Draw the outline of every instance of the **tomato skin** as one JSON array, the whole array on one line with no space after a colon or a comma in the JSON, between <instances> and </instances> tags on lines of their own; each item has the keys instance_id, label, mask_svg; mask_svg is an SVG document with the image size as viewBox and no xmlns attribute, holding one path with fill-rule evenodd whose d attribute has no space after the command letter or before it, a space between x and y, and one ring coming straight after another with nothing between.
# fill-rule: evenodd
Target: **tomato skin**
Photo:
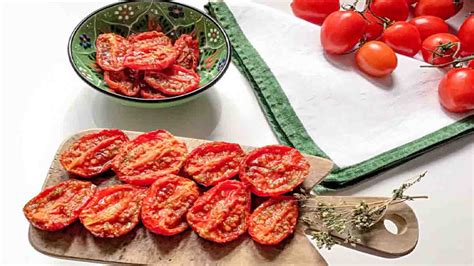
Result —
<instances>
[{"instance_id":1,"label":"tomato skin","mask_svg":"<svg viewBox=\"0 0 474 266\"><path fill-rule=\"evenodd\" d=\"M139 88L139 92L141 97L147 99L161 99L166 98L166 96L160 92L156 90L150 86L144 81L142 79L137 85Z\"/></svg>"},{"instance_id":2,"label":"tomato skin","mask_svg":"<svg viewBox=\"0 0 474 266\"><path fill-rule=\"evenodd\" d=\"M276 245L293 233L296 227L299 213L297 200L293 197L287 196L279 196L277 197L272 197L257 207L249 217L249 227L248 231L253 240L263 245Z\"/></svg>"},{"instance_id":3,"label":"tomato skin","mask_svg":"<svg viewBox=\"0 0 474 266\"><path fill-rule=\"evenodd\" d=\"M160 72L152 71L146 71L144 79L146 83L155 89L166 95L173 96L185 94L189 92L193 91L199 87L200 77L194 70L190 70L178 65L174 65Z\"/></svg>"},{"instance_id":4,"label":"tomato skin","mask_svg":"<svg viewBox=\"0 0 474 266\"><path fill-rule=\"evenodd\" d=\"M382 38L384 42L388 45L396 52L400 54L412 57L417 54L421 47L421 38L417 28L413 25L407 22L400 21L393 24L386 29L383 34Z\"/></svg>"},{"instance_id":5,"label":"tomato skin","mask_svg":"<svg viewBox=\"0 0 474 266\"><path fill-rule=\"evenodd\" d=\"M460 41L455 35L447 33L439 33L431 36L424 40L422 44L422 54L425 62L435 65L447 63L453 61L453 57L455 53L459 46ZM453 44L453 47L445 49L441 48L447 44ZM437 52L440 55L436 55Z\"/></svg>"},{"instance_id":6,"label":"tomato skin","mask_svg":"<svg viewBox=\"0 0 474 266\"><path fill-rule=\"evenodd\" d=\"M109 88L118 93L123 95L130 96L136 96L139 92L139 88L137 84L140 78L141 73L135 73L129 69L125 69L118 72L106 71L104 73L104 80L109 87Z\"/></svg>"},{"instance_id":7,"label":"tomato skin","mask_svg":"<svg viewBox=\"0 0 474 266\"><path fill-rule=\"evenodd\" d=\"M118 153L121 146L128 141L128 137L120 130L116 129L107 129L101 131L88 134L83 136L79 139L71 144L68 149L62 152L59 160L62 165L68 172L84 178L89 178L104 172L110 169L112 161Z\"/></svg>"},{"instance_id":8,"label":"tomato skin","mask_svg":"<svg viewBox=\"0 0 474 266\"><path fill-rule=\"evenodd\" d=\"M175 235L184 231L189 227L186 221L186 214L200 194L199 189L193 181L186 178L174 175L168 175L154 182L148 190L147 195L143 200L141 211L141 218L145 227L154 233L167 236Z\"/></svg>"},{"instance_id":9,"label":"tomato skin","mask_svg":"<svg viewBox=\"0 0 474 266\"><path fill-rule=\"evenodd\" d=\"M239 166L245 155L245 154L240 145L234 143L220 142L212 142L203 144L195 148L188 156L183 166L183 169L186 174L190 176L197 182L205 186L212 186L222 181L230 179L237 175L239 171Z\"/></svg>"},{"instance_id":10,"label":"tomato skin","mask_svg":"<svg viewBox=\"0 0 474 266\"><path fill-rule=\"evenodd\" d=\"M407 0L373 0L371 4L370 3L370 8L374 14L378 15L378 16L387 18L394 21L404 21L408 18L409 12L408 3L407 5Z\"/></svg>"},{"instance_id":11,"label":"tomato skin","mask_svg":"<svg viewBox=\"0 0 474 266\"><path fill-rule=\"evenodd\" d=\"M382 42L378 41L371 41L364 44L356 53L355 57L357 66L365 73L372 76L376 77L380 77L388 75L394 71L397 66L398 61L395 52L386 44Z\"/></svg>"},{"instance_id":12,"label":"tomato skin","mask_svg":"<svg viewBox=\"0 0 474 266\"><path fill-rule=\"evenodd\" d=\"M139 222L140 210L142 199L144 198L146 189L126 184L124 185L120 184L107 187L98 190L81 212L79 216L81 222L87 230L97 237L104 238L113 238L129 233Z\"/></svg>"},{"instance_id":13,"label":"tomato skin","mask_svg":"<svg viewBox=\"0 0 474 266\"><path fill-rule=\"evenodd\" d=\"M175 65L176 64L188 69L193 70L197 68L199 61L199 45L198 41L193 39L192 35L182 34L175 42L174 47L178 54Z\"/></svg>"},{"instance_id":14,"label":"tomato skin","mask_svg":"<svg viewBox=\"0 0 474 266\"><path fill-rule=\"evenodd\" d=\"M309 173L310 165L304 156L296 149L281 145L270 145L256 149L249 153L240 166L239 177L248 186L252 193L261 197L282 195L293 190L302 183Z\"/></svg>"},{"instance_id":15,"label":"tomato skin","mask_svg":"<svg viewBox=\"0 0 474 266\"><path fill-rule=\"evenodd\" d=\"M457 35L461 43L461 56L467 56L473 54L474 54L474 15L472 15L466 19L460 27Z\"/></svg>"},{"instance_id":16,"label":"tomato skin","mask_svg":"<svg viewBox=\"0 0 474 266\"><path fill-rule=\"evenodd\" d=\"M407 0L407 4L410 6L412 6L419 1L417 0Z\"/></svg>"},{"instance_id":17,"label":"tomato skin","mask_svg":"<svg viewBox=\"0 0 474 266\"><path fill-rule=\"evenodd\" d=\"M324 21L321 28L320 37L321 44L326 52L330 54L343 54L348 52L363 38L367 24L364 18L359 13L352 11L336 11L329 15Z\"/></svg>"},{"instance_id":18,"label":"tomato skin","mask_svg":"<svg viewBox=\"0 0 474 266\"><path fill-rule=\"evenodd\" d=\"M124 144L115 158L112 163L112 168L116 173L121 181L134 185L145 186L151 185L154 181L163 176L169 174L177 174L185 160L187 153L187 148L185 143L175 138L172 134L165 130L157 130L145 133L138 136L134 139Z\"/></svg>"},{"instance_id":19,"label":"tomato skin","mask_svg":"<svg viewBox=\"0 0 474 266\"><path fill-rule=\"evenodd\" d=\"M416 5L414 13L416 17L421 16L428 15L440 17L441 19L446 20L455 15L460 11L463 6L463 0L419 0L417 5Z\"/></svg>"},{"instance_id":20,"label":"tomato skin","mask_svg":"<svg viewBox=\"0 0 474 266\"><path fill-rule=\"evenodd\" d=\"M366 22L367 24L365 31L365 37L367 41L375 40L379 38L382 34L384 30L384 25L383 27L382 21L377 18L370 12L366 11L365 13L364 11L364 15L367 20Z\"/></svg>"},{"instance_id":21,"label":"tomato skin","mask_svg":"<svg viewBox=\"0 0 474 266\"><path fill-rule=\"evenodd\" d=\"M62 229L71 224L78 219L80 213L96 191L96 186L89 182L76 180L68 180L47 188L32 199L24 206L23 211L25 216L32 225L39 229L47 231L57 231Z\"/></svg>"},{"instance_id":22,"label":"tomato skin","mask_svg":"<svg viewBox=\"0 0 474 266\"><path fill-rule=\"evenodd\" d=\"M474 59L472 60L470 60L467 65L467 67L474 69Z\"/></svg>"},{"instance_id":23,"label":"tomato skin","mask_svg":"<svg viewBox=\"0 0 474 266\"><path fill-rule=\"evenodd\" d=\"M327 16L334 12L338 11L340 7L339 0L294 0L291 4L292 12L293 10L294 15L309 22L319 25L321 25Z\"/></svg>"},{"instance_id":24,"label":"tomato skin","mask_svg":"<svg viewBox=\"0 0 474 266\"><path fill-rule=\"evenodd\" d=\"M432 35L439 33L447 33L449 29L449 25L442 19L438 17L434 16L420 16L414 18L409 21L409 23L415 26L418 30L422 41L431 36Z\"/></svg>"},{"instance_id":25,"label":"tomato skin","mask_svg":"<svg viewBox=\"0 0 474 266\"><path fill-rule=\"evenodd\" d=\"M98 35L96 42L96 59L97 63L103 70L110 71L119 71L124 69L124 62L127 51L128 50L129 42L128 40L121 36L113 33L106 33Z\"/></svg>"},{"instance_id":26,"label":"tomato skin","mask_svg":"<svg viewBox=\"0 0 474 266\"><path fill-rule=\"evenodd\" d=\"M439 97L441 105L446 109L451 112L466 112L474 109L474 69L466 68L456 68L450 70L443 78L439 84L438 89Z\"/></svg>"},{"instance_id":27,"label":"tomato skin","mask_svg":"<svg viewBox=\"0 0 474 266\"><path fill-rule=\"evenodd\" d=\"M233 180L226 180L218 184L210 189L197 199L187 214L187 221L194 231L202 238L218 243L226 243L236 239L247 231L248 225L248 217L250 213L251 196L245 185L241 182Z\"/></svg>"}]
</instances>

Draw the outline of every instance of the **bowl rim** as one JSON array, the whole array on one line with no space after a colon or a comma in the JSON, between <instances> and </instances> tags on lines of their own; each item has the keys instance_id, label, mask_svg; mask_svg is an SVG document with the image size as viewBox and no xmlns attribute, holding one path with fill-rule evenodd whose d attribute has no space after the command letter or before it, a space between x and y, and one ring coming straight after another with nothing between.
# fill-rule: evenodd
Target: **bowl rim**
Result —
<instances>
[{"instance_id":1,"label":"bowl rim","mask_svg":"<svg viewBox=\"0 0 474 266\"><path fill-rule=\"evenodd\" d=\"M76 73L83 81L96 90L109 96L124 100L147 104L158 103L171 102L191 97L203 92L211 87L222 77L229 67L231 60L232 48L229 37L223 28L214 18L202 11L194 7L184 4L172 1L166 3L174 4L188 8L201 14L214 23L222 34L223 34L227 50L225 65L217 75L209 82L203 86L191 92L185 94L158 99L149 99L127 96L101 89L81 75L78 68L73 61L72 56L72 45L73 39L79 29L89 18L106 9L119 5L123 5L125 2L118 2L107 5L94 11L81 20L72 32L69 38L67 50L69 62ZM151 4L160 2L150 1L152 2L142 2Z\"/></svg>"}]
</instances>

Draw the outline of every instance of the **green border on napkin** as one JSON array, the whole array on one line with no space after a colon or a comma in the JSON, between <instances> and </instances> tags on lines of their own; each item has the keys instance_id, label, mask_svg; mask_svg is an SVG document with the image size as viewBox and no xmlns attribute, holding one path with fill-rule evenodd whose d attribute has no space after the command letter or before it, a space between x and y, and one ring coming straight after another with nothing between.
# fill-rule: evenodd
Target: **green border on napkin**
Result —
<instances>
[{"instance_id":1,"label":"green border on napkin","mask_svg":"<svg viewBox=\"0 0 474 266\"><path fill-rule=\"evenodd\" d=\"M230 38L233 49L233 61L241 73L247 78L255 92L260 104L272 128L280 142L294 147L308 154L329 158L316 144L308 134L290 104L284 92L272 72L245 36L227 5L222 2L210 2L206 7L210 14L219 21ZM354 184L378 173L401 164L434 148L449 141L460 137L474 130L474 115L472 115L416 140L383 153L363 162L347 167L334 169L331 173L321 184L315 188L315 192L320 193L337 189Z\"/></svg>"}]
</instances>

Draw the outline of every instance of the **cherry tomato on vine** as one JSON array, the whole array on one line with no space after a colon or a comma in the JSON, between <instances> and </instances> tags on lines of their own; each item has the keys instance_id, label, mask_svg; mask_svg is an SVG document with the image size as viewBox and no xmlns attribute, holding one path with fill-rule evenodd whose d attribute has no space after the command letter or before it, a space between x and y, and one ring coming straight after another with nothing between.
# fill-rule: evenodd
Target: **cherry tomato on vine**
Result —
<instances>
[{"instance_id":1,"label":"cherry tomato on vine","mask_svg":"<svg viewBox=\"0 0 474 266\"><path fill-rule=\"evenodd\" d=\"M253 212L249 218L249 233L253 240L264 245L275 245L279 243L295 231L298 218L298 205L297 201L294 197L284 196L279 196L277 197L273 197L257 207Z\"/></svg>"},{"instance_id":2,"label":"cherry tomato on vine","mask_svg":"<svg viewBox=\"0 0 474 266\"><path fill-rule=\"evenodd\" d=\"M383 22L372 14L371 12L366 11L365 13L364 11L364 16L366 19L367 25L365 31L365 37L367 41L375 40L379 38L382 34L384 30Z\"/></svg>"},{"instance_id":3,"label":"cherry tomato on vine","mask_svg":"<svg viewBox=\"0 0 474 266\"><path fill-rule=\"evenodd\" d=\"M68 180L47 188L32 199L24 206L23 211L25 216L33 226L42 230L51 231L55 231L60 230L71 224L78 219L80 213L95 192L96 188L92 183L84 181L72 180Z\"/></svg>"},{"instance_id":4,"label":"cherry tomato on vine","mask_svg":"<svg viewBox=\"0 0 474 266\"><path fill-rule=\"evenodd\" d=\"M460 41L455 35L447 33L439 33L431 36L424 40L422 44L422 53L424 60L428 63L435 65L447 63L453 61L453 57L458 49L459 49Z\"/></svg>"},{"instance_id":5,"label":"cherry tomato on vine","mask_svg":"<svg viewBox=\"0 0 474 266\"><path fill-rule=\"evenodd\" d=\"M409 21L409 23L417 27L418 30L422 41L429 37L430 36L439 33L447 33L449 29L449 25L442 19L438 17L434 16L420 16L414 18Z\"/></svg>"},{"instance_id":6,"label":"cherry tomato on vine","mask_svg":"<svg viewBox=\"0 0 474 266\"><path fill-rule=\"evenodd\" d=\"M239 176L242 181L248 185L251 192L259 196L277 196L291 191L303 182L309 173L310 165L304 156L296 149L281 145L270 145L256 149L249 153L240 166Z\"/></svg>"},{"instance_id":7,"label":"cherry tomato on vine","mask_svg":"<svg viewBox=\"0 0 474 266\"><path fill-rule=\"evenodd\" d=\"M444 20L448 19L456 14L460 11L463 6L464 0L419 0L415 8L415 17L427 15L435 16L439 17Z\"/></svg>"},{"instance_id":8,"label":"cherry tomato on vine","mask_svg":"<svg viewBox=\"0 0 474 266\"><path fill-rule=\"evenodd\" d=\"M219 243L225 243L236 239L247 231L248 225L248 217L250 214L251 198L250 193L242 182L231 180L226 180L213 187L197 199L187 214L187 221L194 231L201 237L208 240Z\"/></svg>"},{"instance_id":9,"label":"cherry tomato on vine","mask_svg":"<svg viewBox=\"0 0 474 266\"><path fill-rule=\"evenodd\" d=\"M194 149L188 156L183 166L184 172L193 178L197 182L205 186L209 186L216 185L217 183L231 178L238 174L240 164L243 159L245 154L240 145L232 143L220 142L213 142L209 143L203 144Z\"/></svg>"},{"instance_id":10,"label":"cherry tomato on vine","mask_svg":"<svg viewBox=\"0 0 474 266\"><path fill-rule=\"evenodd\" d=\"M328 16L324 21L321 28L320 37L321 44L326 52L332 54L341 54L349 52L363 37L367 23L365 19L358 13L353 11L336 11Z\"/></svg>"},{"instance_id":11,"label":"cherry tomato on vine","mask_svg":"<svg viewBox=\"0 0 474 266\"><path fill-rule=\"evenodd\" d=\"M85 178L94 176L110 169L112 160L118 153L121 146L128 141L128 137L121 131L116 129L107 129L102 131L85 135L70 145L67 150L61 153L60 162L65 169L69 172Z\"/></svg>"},{"instance_id":12,"label":"cherry tomato on vine","mask_svg":"<svg viewBox=\"0 0 474 266\"><path fill-rule=\"evenodd\" d=\"M418 2L418 0L406 0L408 5L411 6L412 6Z\"/></svg>"},{"instance_id":13,"label":"cherry tomato on vine","mask_svg":"<svg viewBox=\"0 0 474 266\"><path fill-rule=\"evenodd\" d=\"M370 8L374 14L378 15L378 16L387 18L394 21L404 21L408 18L409 12L409 8L406 0L373 0L371 4L370 3Z\"/></svg>"},{"instance_id":14,"label":"cherry tomato on vine","mask_svg":"<svg viewBox=\"0 0 474 266\"><path fill-rule=\"evenodd\" d=\"M357 50L355 57L357 66L365 73L371 76L380 77L388 75L394 71L397 66L397 57L394 51L386 44L382 42L378 41L371 41L366 43L361 47Z\"/></svg>"},{"instance_id":15,"label":"cherry tomato on vine","mask_svg":"<svg viewBox=\"0 0 474 266\"><path fill-rule=\"evenodd\" d=\"M141 218L144 225L151 231L157 234L169 236L177 234L182 232L188 228L186 220L186 214L188 210L199 196L199 190L197 186L192 180L182 177L174 175L167 175L154 182L148 190L147 195L142 201Z\"/></svg>"},{"instance_id":16,"label":"cherry tomato on vine","mask_svg":"<svg viewBox=\"0 0 474 266\"><path fill-rule=\"evenodd\" d=\"M81 222L95 237L111 238L123 235L131 231L139 222L139 218L141 203L145 195L146 189L126 184L124 185L115 185L97 190L97 191L82 211L79 216Z\"/></svg>"},{"instance_id":17,"label":"cherry tomato on vine","mask_svg":"<svg viewBox=\"0 0 474 266\"><path fill-rule=\"evenodd\" d=\"M292 0L291 7L294 14L298 17L305 20L315 24L321 25L327 16L334 12L339 10L340 7L339 0Z\"/></svg>"},{"instance_id":18,"label":"cherry tomato on vine","mask_svg":"<svg viewBox=\"0 0 474 266\"><path fill-rule=\"evenodd\" d=\"M467 67L474 69L474 59L472 60L470 60L467 65Z\"/></svg>"},{"instance_id":19,"label":"cherry tomato on vine","mask_svg":"<svg viewBox=\"0 0 474 266\"><path fill-rule=\"evenodd\" d=\"M119 179L127 183L137 185L150 185L156 180L162 176L169 174L177 174L179 171L187 155L187 149L185 143L177 139L166 130L156 130L151 132L145 133L138 136L134 139L124 144L115 158L112 163L112 167Z\"/></svg>"},{"instance_id":20,"label":"cherry tomato on vine","mask_svg":"<svg viewBox=\"0 0 474 266\"><path fill-rule=\"evenodd\" d=\"M461 43L461 55L463 56L467 56L473 54L474 54L474 15L472 15L466 19L461 26L458 32L458 37Z\"/></svg>"},{"instance_id":21,"label":"cherry tomato on vine","mask_svg":"<svg viewBox=\"0 0 474 266\"><path fill-rule=\"evenodd\" d=\"M474 109L474 69L466 68L456 68L450 70L443 78L439 84L438 89L439 96L442 106L451 112L466 112Z\"/></svg>"},{"instance_id":22,"label":"cherry tomato on vine","mask_svg":"<svg viewBox=\"0 0 474 266\"><path fill-rule=\"evenodd\" d=\"M421 40L420 35L417 28L413 25L407 22L400 21L393 24L386 29L385 30L382 36L383 41L388 45L396 52L400 54L412 57L417 54L421 47Z\"/></svg>"},{"instance_id":23,"label":"cherry tomato on vine","mask_svg":"<svg viewBox=\"0 0 474 266\"><path fill-rule=\"evenodd\" d=\"M129 41L125 38L119 35L112 33L106 33L99 35L96 41L96 59L97 63L103 70L110 71L119 71L124 69L124 62L127 51L129 45Z\"/></svg>"},{"instance_id":24,"label":"cherry tomato on vine","mask_svg":"<svg viewBox=\"0 0 474 266\"><path fill-rule=\"evenodd\" d=\"M146 83L155 89L166 95L172 96L185 94L189 92L193 91L199 87L200 77L194 70L190 70L178 65L174 65L166 69L159 72L153 71L146 71L144 79Z\"/></svg>"}]
</instances>

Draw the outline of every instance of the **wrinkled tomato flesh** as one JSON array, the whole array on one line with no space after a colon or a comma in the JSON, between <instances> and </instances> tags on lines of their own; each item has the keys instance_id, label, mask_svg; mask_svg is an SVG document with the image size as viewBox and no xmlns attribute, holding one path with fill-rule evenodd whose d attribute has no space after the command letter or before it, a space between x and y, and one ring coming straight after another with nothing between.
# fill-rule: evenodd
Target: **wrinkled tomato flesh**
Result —
<instances>
[{"instance_id":1,"label":"wrinkled tomato flesh","mask_svg":"<svg viewBox=\"0 0 474 266\"><path fill-rule=\"evenodd\" d=\"M119 35L112 33L107 33L99 35L96 41L96 59L97 63L103 70L108 71L119 71L124 69L124 62L129 44L129 41L125 38Z\"/></svg>"},{"instance_id":2,"label":"wrinkled tomato flesh","mask_svg":"<svg viewBox=\"0 0 474 266\"><path fill-rule=\"evenodd\" d=\"M199 196L199 190L197 186L192 180L182 177L174 175L167 175L154 182L148 190L147 194L142 203L141 217L144 225L151 231L157 234L168 236L177 234L182 232L188 228L186 217L187 212Z\"/></svg>"},{"instance_id":3,"label":"wrinkled tomato flesh","mask_svg":"<svg viewBox=\"0 0 474 266\"><path fill-rule=\"evenodd\" d=\"M111 90L123 95L130 96L136 96L139 92L138 81L139 83L141 73L128 69L116 72L108 71L104 71L104 80Z\"/></svg>"},{"instance_id":4,"label":"wrinkled tomato flesh","mask_svg":"<svg viewBox=\"0 0 474 266\"><path fill-rule=\"evenodd\" d=\"M179 65L187 69L194 70L197 68L199 61L199 45L197 40L194 40L192 36L185 34L183 34L176 40L174 46L176 50L178 55L175 64Z\"/></svg>"},{"instance_id":5,"label":"wrinkled tomato flesh","mask_svg":"<svg viewBox=\"0 0 474 266\"><path fill-rule=\"evenodd\" d=\"M187 69L177 65L174 65L160 72L152 71L147 71L144 78L145 82L155 89L167 95L172 96L181 95L195 90L199 85L200 80L200 76L192 70Z\"/></svg>"}]
</instances>

